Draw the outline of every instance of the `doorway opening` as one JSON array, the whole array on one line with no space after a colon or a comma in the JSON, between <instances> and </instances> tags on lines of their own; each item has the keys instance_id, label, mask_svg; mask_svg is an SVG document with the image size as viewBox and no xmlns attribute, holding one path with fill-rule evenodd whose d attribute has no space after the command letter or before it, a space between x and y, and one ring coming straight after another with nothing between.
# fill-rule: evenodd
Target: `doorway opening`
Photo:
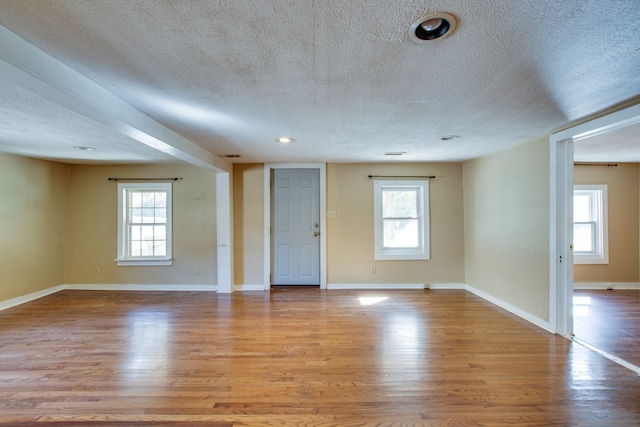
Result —
<instances>
[{"instance_id":1,"label":"doorway opening","mask_svg":"<svg viewBox=\"0 0 640 427\"><path fill-rule=\"evenodd\" d=\"M573 214L574 160L583 162L587 158L584 150L591 149L595 156L609 155L617 149L622 153L625 144L620 137L631 129L640 129L640 105L635 105L552 135L550 139L551 169L551 241L550 262L550 323L556 332L572 339L582 325L575 322L582 322L585 311L590 309L594 316L598 311L593 307L598 295L588 295L584 290L574 291ZM639 373L640 369L637 365L624 360L618 355L611 353L614 347L604 348L603 340L599 341L589 338L595 345L575 336L579 342L588 346L609 358ZM624 332L625 327L619 323L615 326L610 312L608 317L597 321L606 322L617 330L619 339L624 339L630 335ZM640 345L632 336L627 345ZM612 158L600 157L600 161L609 162ZM640 159L630 160L628 156L625 161L639 163ZM636 145L632 152L640 153L640 148ZM597 158L591 158L594 164ZM637 300L640 305L640 293ZM636 182L640 176L635 176Z\"/></svg>"}]
</instances>

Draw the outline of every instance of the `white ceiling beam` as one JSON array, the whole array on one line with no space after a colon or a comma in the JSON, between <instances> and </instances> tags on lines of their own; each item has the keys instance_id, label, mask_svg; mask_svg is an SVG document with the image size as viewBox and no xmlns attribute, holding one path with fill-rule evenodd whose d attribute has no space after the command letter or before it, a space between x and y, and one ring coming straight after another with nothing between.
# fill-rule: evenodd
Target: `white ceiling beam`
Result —
<instances>
[{"instance_id":1,"label":"white ceiling beam","mask_svg":"<svg viewBox=\"0 0 640 427\"><path fill-rule=\"evenodd\" d=\"M16 35L0 25L0 76L47 99L106 126L117 132L127 136L157 150L188 163L218 172L230 172L232 163L218 157L189 140L174 132L119 98L99 85Z\"/></svg>"}]
</instances>

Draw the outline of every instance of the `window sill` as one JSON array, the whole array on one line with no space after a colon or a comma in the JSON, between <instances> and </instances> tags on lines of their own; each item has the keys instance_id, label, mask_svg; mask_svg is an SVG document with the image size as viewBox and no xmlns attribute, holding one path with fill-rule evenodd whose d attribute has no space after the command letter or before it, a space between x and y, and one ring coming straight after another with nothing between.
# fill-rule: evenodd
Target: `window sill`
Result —
<instances>
[{"instance_id":1,"label":"window sill","mask_svg":"<svg viewBox=\"0 0 640 427\"><path fill-rule=\"evenodd\" d=\"M134 259L128 258L130 259L115 259L117 266L167 266L172 265L173 258L140 258Z\"/></svg>"},{"instance_id":2,"label":"window sill","mask_svg":"<svg viewBox=\"0 0 640 427\"><path fill-rule=\"evenodd\" d=\"M574 264L583 265L596 264L594 265L601 264L599 265L605 264L609 264L609 262L608 258L605 258L597 256L582 256L574 255L574 261L573 259Z\"/></svg>"},{"instance_id":3,"label":"window sill","mask_svg":"<svg viewBox=\"0 0 640 427\"><path fill-rule=\"evenodd\" d=\"M401 253L395 252L397 253L376 253L374 257L375 260L429 260L430 258L429 254L421 253Z\"/></svg>"}]
</instances>

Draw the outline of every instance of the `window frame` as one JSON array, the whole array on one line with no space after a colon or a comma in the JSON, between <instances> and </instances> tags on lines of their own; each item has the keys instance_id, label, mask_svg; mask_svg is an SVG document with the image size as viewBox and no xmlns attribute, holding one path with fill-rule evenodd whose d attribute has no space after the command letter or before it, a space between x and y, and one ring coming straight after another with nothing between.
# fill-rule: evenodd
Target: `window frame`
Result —
<instances>
[{"instance_id":1,"label":"window frame","mask_svg":"<svg viewBox=\"0 0 640 427\"><path fill-rule=\"evenodd\" d=\"M429 209L429 180L374 180L374 260L430 260L430 232ZM397 248L384 246L384 234L383 199L382 195L384 190L401 190L404 189L416 191L418 196L416 201L418 230L418 248Z\"/></svg>"},{"instance_id":2,"label":"window frame","mask_svg":"<svg viewBox=\"0 0 640 427\"><path fill-rule=\"evenodd\" d=\"M609 264L608 241L608 208L607 185L574 185L573 196L579 193L589 195L590 199L590 209L595 219L586 223L594 223L594 251L577 251L573 243L574 236L572 242L574 264ZM578 223L582 224L586 222L575 222L575 215L572 219L572 236L574 233L575 225Z\"/></svg>"},{"instance_id":3,"label":"window frame","mask_svg":"<svg viewBox=\"0 0 640 427\"><path fill-rule=\"evenodd\" d=\"M151 182L147 183L118 183L118 207L117 256L116 261L118 266L163 266L172 265L172 183L168 182ZM166 192L166 223L164 224L166 228L166 248L165 255L159 256L133 256L129 254L127 249L128 245L127 227L128 193L134 191L148 191L150 190Z\"/></svg>"}]
</instances>

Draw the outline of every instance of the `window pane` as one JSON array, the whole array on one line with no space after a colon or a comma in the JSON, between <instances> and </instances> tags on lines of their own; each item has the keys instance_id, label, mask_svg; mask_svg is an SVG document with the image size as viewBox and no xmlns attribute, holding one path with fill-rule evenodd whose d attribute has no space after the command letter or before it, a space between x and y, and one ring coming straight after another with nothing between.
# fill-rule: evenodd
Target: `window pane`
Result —
<instances>
[{"instance_id":1,"label":"window pane","mask_svg":"<svg viewBox=\"0 0 640 427\"><path fill-rule=\"evenodd\" d=\"M166 192L156 192L155 195L155 206L158 207L166 207L166 200L167 202L166 196Z\"/></svg>"},{"instance_id":2,"label":"window pane","mask_svg":"<svg viewBox=\"0 0 640 427\"><path fill-rule=\"evenodd\" d=\"M151 192L145 192L144 194L143 192L143 197L142 206L145 207L153 207L155 202L155 193Z\"/></svg>"},{"instance_id":3,"label":"window pane","mask_svg":"<svg viewBox=\"0 0 640 427\"><path fill-rule=\"evenodd\" d=\"M130 226L130 233L129 235L131 240L140 240L141 238L141 233L140 226Z\"/></svg>"},{"instance_id":4,"label":"window pane","mask_svg":"<svg viewBox=\"0 0 640 427\"><path fill-rule=\"evenodd\" d=\"M164 241L156 241L154 244L154 255L157 256L166 256L166 245Z\"/></svg>"},{"instance_id":5,"label":"window pane","mask_svg":"<svg viewBox=\"0 0 640 427\"><path fill-rule=\"evenodd\" d=\"M158 208L156 209L155 210L155 223L166 223L166 208Z\"/></svg>"},{"instance_id":6,"label":"window pane","mask_svg":"<svg viewBox=\"0 0 640 427\"><path fill-rule=\"evenodd\" d=\"M382 190L383 218L417 218L417 190Z\"/></svg>"},{"instance_id":7,"label":"window pane","mask_svg":"<svg viewBox=\"0 0 640 427\"><path fill-rule=\"evenodd\" d=\"M130 209L130 213L129 222L132 223L142 223L142 209L138 208L134 208L136 209Z\"/></svg>"},{"instance_id":8,"label":"window pane","mask_svg":"<svg viewBox=\"0 0 640 427\"><path fill-rule=\"evenodd\" d=\"M154 230L154 226L142 226L140 227L141 231L141 235L140 240L148 241L152 241L154 238L154 233L153 235Z\"/></svg>"},{"instance_id":9,"label":"window pane","mask_svg":"<svg viewBox=\"0 0 640 427\"><path fill-rule=\"evenodd\" d=\"M574 216L573 222L588 222L592 221L591 214L591 196L587 194L574 194L573 204Z\"/></svg>"},{"instance_id":10,"label":"window pane","mask_svg":"<svg viewBox=\"0 0 640 427\"><path fill-rule=\"evenodd\" d=\"M159 241L157 240L162 240L162 241L166 240L166 227L164 226L154 226L154 240Z\"/></svg>"},{"instance_id":11,"label":"window pane","mask_svg":"<svg viewBox=\"0 0 640 427\"><path fill-rule=\"evenodd\" d=\"M418 230L418 220L383 220L383 246L387 248L417 248L419 245Z\"/></svg>"},{"instance_id":12,"label":"window pane","mask_svg":"<svg viewBox=\"0 0 640 427\"><path fill-rule=\"evenodd\" d=\"M138 241L131 241L130 244L130 255L133 256L139 256L141 255L141 251L140 242Z\"/></svg>"},{"instance_id":13,"label":"window pane","mask_svg":"<svg viewBox=\"0 0 640 427\"><path fill-rule=\"evenodd\" d=\"M131 207L141 207L142 205L142 194L138 192L132 191L131 190L130 195L131 199L130 204Z\"/></svg>"},{"instance_id":14,"label":"window pane","mask_svg":"<svg viewBox=\"0 0 640 427\"><path fill-rule=\"evenodd\" d=\"M144 208L146 209L142 209L142 222L145 223L153 223L155 219L155 213L153 208Z\"/></svg>"},{"instance_id":15,"label":"window pane","mask_svg":"<svg viewBox=\"0 0 640 427\"><path fill-rule=\"evenodd\" d=\"M154 245L153 241L144 241L142 242L141 243L141 256L153 256L153 245Z\"/></svg>"},{"instance_id":16,"label":"window pane","mask_svg":"<svg viewBox=\"0 0 640 427\"><path fill-rule=\"evenodd\" d=\"M594 243L594 232L595 224L591 223L574 224L573 230L574 252L592 252L595 250Z\"/></svg>"}]
</instances>

